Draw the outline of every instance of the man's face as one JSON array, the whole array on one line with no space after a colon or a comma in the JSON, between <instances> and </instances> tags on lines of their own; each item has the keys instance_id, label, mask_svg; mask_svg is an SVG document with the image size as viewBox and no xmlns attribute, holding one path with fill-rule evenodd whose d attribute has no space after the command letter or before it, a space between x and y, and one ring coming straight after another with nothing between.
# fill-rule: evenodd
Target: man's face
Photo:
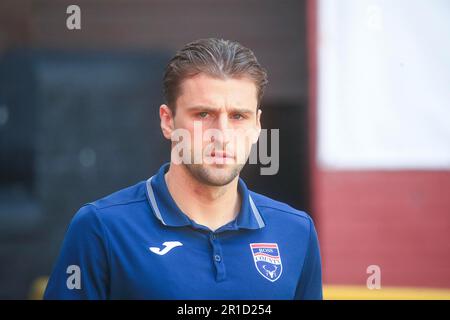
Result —
<instances>
[{"instance_id":1,"label":"man's face","mask_svg":"<svg viewBox=\"0 0 450 320\"><path fill-rule=\"evenodd\" d=\"M176 102L176 110L174 118L167 106L162 105L160 111L162 129L166 138L172 138L172 148L176 147L184 139L174 139L178 132L183 131L189 133L188 138L191 142L182 151L184 161L182 163L199 182L213 186L222 186L228 184L238 176L249 156L252 144L256 143L261 129L260 120L261 111L257 109L257 89L254 83L247 78L217 79L204 74L199 74L183 81L181 85L180 95Z\"/></svg>"}]
</instances>

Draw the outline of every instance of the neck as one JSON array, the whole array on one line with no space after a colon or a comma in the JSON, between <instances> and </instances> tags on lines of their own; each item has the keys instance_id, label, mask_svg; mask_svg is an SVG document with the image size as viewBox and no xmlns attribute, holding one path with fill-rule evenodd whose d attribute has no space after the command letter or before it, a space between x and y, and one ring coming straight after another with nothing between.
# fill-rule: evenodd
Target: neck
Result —
<instances>
[{"instance_id":1,"label":"neck","mask_svg":"<svg viewBox=\"0 0 450 320\"><path fill-rule=\"evenodd\" d=\"M185 166L171 163L168 171L165 175L165 180L169 191L176 204L188 217L197 223L208 227L213 231L236 218L241 206L241 198L238 189L238 177L228 184L224 186L212 186L206 185L200 182L192 176Z\"/></svg>"}]
</instances>

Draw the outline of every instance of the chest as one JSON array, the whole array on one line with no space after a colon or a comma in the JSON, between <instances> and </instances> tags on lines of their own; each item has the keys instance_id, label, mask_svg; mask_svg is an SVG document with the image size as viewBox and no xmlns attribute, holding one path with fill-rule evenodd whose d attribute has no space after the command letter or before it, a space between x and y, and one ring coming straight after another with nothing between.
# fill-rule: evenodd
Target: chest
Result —
<instances>
[{"instance_id":1,"label":"chest","mask_svg":"<svg viewBox=\"0 0 450 320\"><path fill-rule=\"evenodd\" d=\"M111 246L110 273L111 297L118 299L286 299L293 299L301 272L305 253L301 245L296 246L282 236L259 231L239 232L227 232L222 234L167 231L161 234L136 234L125 236L117 235Z\"/></svg>"}]
</instances>

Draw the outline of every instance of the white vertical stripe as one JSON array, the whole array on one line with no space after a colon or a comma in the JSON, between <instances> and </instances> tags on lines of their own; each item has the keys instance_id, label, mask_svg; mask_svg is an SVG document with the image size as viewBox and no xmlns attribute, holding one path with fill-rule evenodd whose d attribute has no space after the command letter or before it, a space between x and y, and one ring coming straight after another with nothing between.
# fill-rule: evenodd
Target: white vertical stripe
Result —
<instances>
[{"instance_id":1,"label":"white vertical stripe","mask_svg":"<svg viewBox=\"0 0 450 320\"><path fill-rule=\"evenodd\" d=\"M252 211L257 221L260 228L264 227L265 225L259 212L250 195L249 196L249 200Z\"/></svg>"},{"instance_id":2,"label":"white vertical stripe","mask_svg":"<svg viewBox=\"0 0 450 320\"><path fill-rule=\"evenodd\" d=\"M153 176L147 180L146 184L148 197L149 197L151 205L155 214L159 220L164 224L162 225L166 225L162 217L158 207L156 201L154 194L153 189L151 185L151 182L154 176Z\"/></svg>"}]
</instances>

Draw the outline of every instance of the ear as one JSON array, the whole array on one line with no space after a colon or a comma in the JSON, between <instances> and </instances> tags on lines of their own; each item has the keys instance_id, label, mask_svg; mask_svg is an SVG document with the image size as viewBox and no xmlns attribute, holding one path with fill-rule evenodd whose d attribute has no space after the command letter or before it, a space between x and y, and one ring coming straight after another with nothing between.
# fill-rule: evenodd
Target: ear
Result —
<instances>
[{"instance_id":1,"label":"ear","mask_svg":"<svg viewBox=\"0 0 450 320\"><path fill-rule=\"evenodd\" d=\"M161 129L163 134L166 139L171 140L172 133L174 129L174 120L173 116L172 111L167 105L163 104L160 107L159 111L160 119L160 123Z\"/></svg>"}]
</instances>

